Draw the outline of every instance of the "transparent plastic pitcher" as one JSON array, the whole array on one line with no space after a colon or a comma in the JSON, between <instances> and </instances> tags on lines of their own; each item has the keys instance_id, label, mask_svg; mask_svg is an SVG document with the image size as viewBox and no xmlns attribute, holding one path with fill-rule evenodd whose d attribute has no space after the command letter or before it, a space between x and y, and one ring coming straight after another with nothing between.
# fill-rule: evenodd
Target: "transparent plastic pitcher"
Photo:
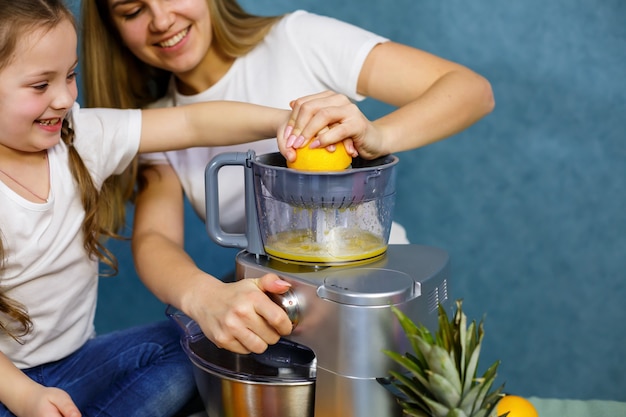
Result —
<instances>
[{"instance_id":1,"label":"transparent plastic pitcher","mask_svg":"<svg viewBox=\"0 0 626 417\"><path fill-rule=\"evenodd\" d=\"M211 238L220 245L240 248L259 255L267 255L280 261L303 264L332 265L368 261L382 256L387 248L395 202L395 185L397 157L390 155L373 160L355 158L351 167L343 171L321 172L306 172L287 168L284 157L279 153L266 154L257 156L253 151L220 154L211 161L205 171L206 186L207 230ZM218 183L217 176L220 167L239 165L245 168L246 234L226 234L219 225Z\"/></svg>"}]
</instances>

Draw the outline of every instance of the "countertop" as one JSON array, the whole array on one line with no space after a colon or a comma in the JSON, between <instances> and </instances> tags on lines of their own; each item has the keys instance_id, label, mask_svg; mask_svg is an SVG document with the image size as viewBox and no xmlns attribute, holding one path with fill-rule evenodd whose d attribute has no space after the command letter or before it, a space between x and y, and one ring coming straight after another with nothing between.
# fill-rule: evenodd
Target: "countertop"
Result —
<instances>
[{"instance_id":1,"label":"countertop","mask_svg":"<svg viewBox=\"0 0 626 417\"><path fill-rule=\"evenodd\" d=\"M599 400L579 400L557 399L549 399L533 397L528 397L536 408L540 417L626 417L626 402L609 401Z\"/></svg>"},{"instance_id":2,"label":"countertop","mask_svg":"<svg viewBox=\"0 0 626 417\"><path fill-rule=\"evenodd\" d=\"M578 400L556 399L549 399L533 397L528 397L536 408L540 417L626 417L626 402L607 401L595 400ZM199 413L188 417L207 417L206 413Z\"/></svg>"}]
</instances>

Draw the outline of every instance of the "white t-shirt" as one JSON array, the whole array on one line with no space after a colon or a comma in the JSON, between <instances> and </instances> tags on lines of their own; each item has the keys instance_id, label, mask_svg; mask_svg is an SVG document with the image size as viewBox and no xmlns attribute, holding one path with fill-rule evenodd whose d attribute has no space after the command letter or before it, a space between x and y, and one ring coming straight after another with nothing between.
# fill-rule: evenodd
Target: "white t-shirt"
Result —
<instances>
[{"instance_id":1,"label":"white t-shirt","mask_svg":"<svg viewBox=\"0 0 626 417\"><path fill-rule=\"evenodd\" d=\"M34 325L33 331L22 339L26 342L22 346L6 335L0 333L0 351L9 357L17 367L24 369L63 358L73 352L95 334L93 322L96 305L98 277L98 261L89 258L83 246L83 234L81 229L84 213L78 189L70 171L67 146L62 142L48 150L50 173L50 192L47 203L39 204L25 200L0 181L0 232L5 251L4 268L1 273L0 283L7 292L7 296L25 305ZM107 177L123 170L137 153L141 129L141 114L138 110L82 109L76 104L72 110L72 125L75 131L74 145L85 163L98 189Z\"/></svg>"},{"instance_id":2,"label":"white t-shirt","mask_svg":"<svg viewBox=\"0 0 626 417\"><path fill-rule=\"evenodd\" d=\"M153 105L157 108L213 100L234 100L287 109L291 100L303 96L330 90L344 94L356 102L365 98L357 94L357 83L364 61L374 46L387 41L387 39L342 21L302 11L297 11L288 15L275 25L262 42L248 54L236 60L225 76L210 88L196 95L187 96L177 93L172 82L168 95ZM141 156L154 162L169 162L177 173L186 194L197 214L204 220L206 216L204 171L209 161L218 154L226 152L244 152L253 148L258 155L278 151L275 138L274 139L235 146L198 148ZM242 233L244 229L244 181L241 167L225 167L220 170L219 181L220 224L224 231L232 233ZM392 228L392 234L397 243L407 243L403 230Z\"/></svg>"}]
</instances>

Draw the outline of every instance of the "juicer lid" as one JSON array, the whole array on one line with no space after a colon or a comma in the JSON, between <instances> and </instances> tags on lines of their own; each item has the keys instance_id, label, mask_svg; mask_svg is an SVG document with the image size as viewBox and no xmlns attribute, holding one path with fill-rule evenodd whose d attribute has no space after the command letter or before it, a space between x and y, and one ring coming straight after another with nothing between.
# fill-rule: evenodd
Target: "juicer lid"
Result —
<instances>
[{"instance_id":1,"label":"juicer lid","mask_svg":"<svg viewBox=\"0 0 626 417\"><path fill-rule=\"evenodd\" d=\"M297 170L287 167L286 160L282 154L278 152L259 154L252 152L251 154L253 162L261 166L274 169L283 170L289 172L295 172L299 174L311 176L341 176L350 175L351 172L355 172L374 169L380 169L389 168L397 164L399 161L398 157L392 154L385 155L374 159L365 159L359 156L352 159L352 164L346 170L324 171L307 171Z\"/></svg>"},{"instance_id":2,"label":"juicer lid","mask_svg":"<svg viewBox=\"0 0 626 417\"><path fill-rule=\"evenodd\" d=\"M309 348L286 339L281 339L278 343L271 345L261 354L239 354L218 347L205 337L192 341L188 339L183 342L183 349L196 367L219 377L242 381L261 383L277 383L286 382L290 384L305 383L314 383L316 374L316 356Z\"/></svg>"},{"instance_id":3,"label":"juicer lid","mask_svg":"<svg viewBox=\"0 0 626 417\"><path fill-rule=\"evenodd\" d=\"M345 170L337 171L303 171L287 168L284 156L279 153L270 153L261 155L249 154L255 179L254 184L256 194L261 195L265 190L275 199L293 206L308 209L328 208L333 209L346 209L373 200L378 200L386 196L395 195L396 166L400 160L394 155L388 155L372 160L366 160L360 157L354 158L351 166Z\"/></svg>"},{"instance_id":4,"label":"juicer lid","mask_svg":"<svg viewBox=\"0 0 626 417\"><path fill-rule=\"evenodd\" d=\"M385 306L403 303L421 295L421 287L419 282L415 282L412 277L403 272L384 268L360 268L356 268L334 271L324 279L324 284L318 288L317 293L319 297L342 304L362 306Z\"/></svg>"}]
</instances>

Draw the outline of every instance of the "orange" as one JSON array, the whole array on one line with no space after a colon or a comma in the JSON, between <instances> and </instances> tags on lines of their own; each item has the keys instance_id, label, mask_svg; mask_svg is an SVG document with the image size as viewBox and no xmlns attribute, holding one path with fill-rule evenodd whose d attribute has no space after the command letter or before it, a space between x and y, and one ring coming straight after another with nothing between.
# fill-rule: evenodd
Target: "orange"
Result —
<instances>
[{"instance_id":1,"label":"orange","mask_svg":"<svg viewBox=\"0 0 626 417\"><path fill-rule=\"evenodd\" d=\"M496 415L499 416L503 415L508 412L509 413L507 417L538 417L538 413L532 403L523 397L512 395L507 395L501 398L496 407Z\"/></svg>"},{"instance_id":2,"label":"orange","mask_svg":"<svg viewBox=\"0 0 626 417\"><path fill-rule=\"evenodd\" d=\"M352 162L352 158L346 150L342 142L337 142L335 151L331 152L322 147L313 149L309 148L308 144L296 150L296 157L295 161L286 163L288 167L298 170L309 171L339 171L348 168Z\"/></svg>"}]
</instances>

